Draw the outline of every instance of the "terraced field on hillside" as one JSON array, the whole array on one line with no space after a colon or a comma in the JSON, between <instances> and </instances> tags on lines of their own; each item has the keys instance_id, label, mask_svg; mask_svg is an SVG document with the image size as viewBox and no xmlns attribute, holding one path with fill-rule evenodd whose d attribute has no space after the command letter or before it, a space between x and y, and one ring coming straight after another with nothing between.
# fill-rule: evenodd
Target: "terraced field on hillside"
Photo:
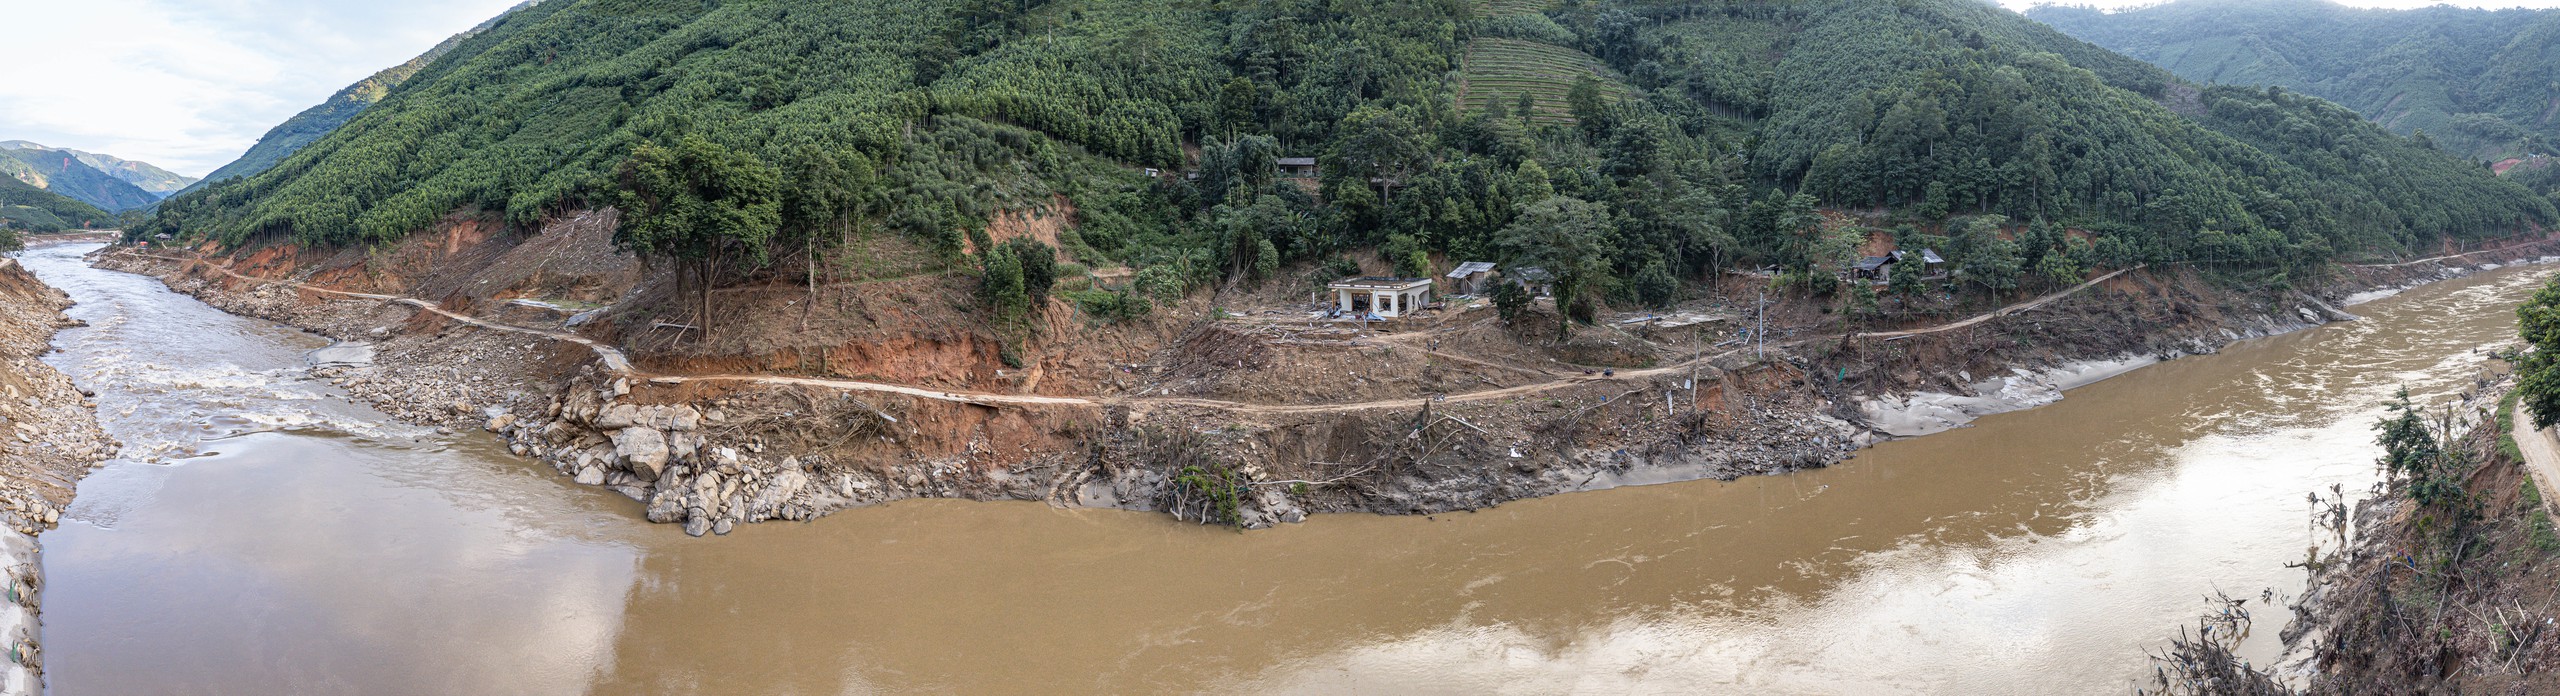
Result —
<instances>
[{"instance_id":1,"label":"terraced field on hillside","mask_svg":"<svg viewBox=\"0 0 2560 696\"><path fill-rule=\"evenodd\" d=\"M1534 96L1540 122L1573 123L1566 96L1578 79L1585 75L1601 78L1604 91L1621 98L1633 96L1633 91L1597 58L1576 50L1528 41L1491 37L1472 40L1465 54L1460 103L1471 109L1483 107L1489 97L1499 98L1508 108L1524 90ZM1496 4L1518 4L1527 0L1496 0Z\"/></svg>"}]
</instances>

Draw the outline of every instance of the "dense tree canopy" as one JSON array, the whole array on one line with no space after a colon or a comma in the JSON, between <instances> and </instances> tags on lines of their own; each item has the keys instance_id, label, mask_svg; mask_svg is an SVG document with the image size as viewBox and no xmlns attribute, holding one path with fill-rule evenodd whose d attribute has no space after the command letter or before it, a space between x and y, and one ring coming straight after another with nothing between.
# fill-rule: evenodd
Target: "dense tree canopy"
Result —
<instances>
[{"instance_id":1,"label":"dense tree canopy","mask_svg":"<svg viewBox=\"0 0 2560 696\"><path fill-rule=\"evenodd\" d=\"M0 228L42 233L115 224L117 218L96 207L28 184L8 176L0 176Z\"/></svg>"},{"instance_id":2,"label":"dense tree canopy","mask_svg":"<svg viewBox=\"0 0 2560 696\"><path fill-rule=\"evenodd\" d=\"M2451 151L2480 160L2560 151L2560 117L2550 108L2560 89L2552 80L2560 65L2560 10L2472 9L2445 5L2409 10L2357 9L2321 0L2187 0L2128 11L2110 12L2064 5L2035 8L2027 15L2104 47L2157 63L2194 82L2262 87L2274 86L2331 99L2370 116L2403 135L2422 132Z\"/></svg>"},{"instance_id":3,"label":"dense tree canopy","mask_svg":"<svg viewBox=\"0 0 2560 696\"><path fill-rule=\"evenodd\" d=\"M828 245L851 228L894 230L997 278L1000 306L1037 308L1038 296L1011 283L1028 250L969 244L999 211L1069 204L1076 217L1060 248L1076 262L1135 266L1133 298L1162 297L1219 280L1272 280L1283 266L1375 247L1404 272L1426 272L1435 257L1548 266L1560 276L1568 308L1603 299L1660 304L1679 299L1683 282L1725 266L1775 266L1826 279L1871 235L1874 217L1922 236L1965 230L1946 251L1994 292L2064 281L2095 266L2198 259L2291 271L2345 256L2386 257L2560 220L2547 199L2321 101L2283 92L2186 86L2162 71L1970 0L1683 3L1583 0L1543 14L1489 15L1465 0L1275 0L1256 4L1119 0L558 0L521 9L455 46L354 120L266 171L172 199L147 229L241 241L272 235L314 244L390 243L459 210L528 226L561 211L608 203L641 208L624 240L642 251L749 267ZM1317 158L1319 179L1285 179L1272 166L1279 157Z\"/></svg>"}]
</instances>

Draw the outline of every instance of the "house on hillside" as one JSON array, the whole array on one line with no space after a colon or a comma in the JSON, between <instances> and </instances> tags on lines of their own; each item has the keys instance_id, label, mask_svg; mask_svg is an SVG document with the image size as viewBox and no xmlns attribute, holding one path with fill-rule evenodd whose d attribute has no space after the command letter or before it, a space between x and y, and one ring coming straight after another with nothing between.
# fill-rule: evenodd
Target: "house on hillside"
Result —
<instances>
[{"instance_id":1,"label":"house on hillside","mask_svg":"<svg viewBox=\"0 0 2560 696\"><path fill-rule=\"evenodd\" d=\"M1847 272L1847 280L1882 280L1888 277L1891 266L1898 261L1898 255L1864 257Z\"/></svg>"},{"instance_id":2,"label":"house on hillside","mask_svg":"<svg viewBox=\"0 0 2560 696\"><path fill-rule=\"evenodd\" d=\"M1942 271L1946 262L1933 249L1923 249L1918 252L1894 251L1885 256L1866 256L1846 272L1844 280L1857 280L1886 281L1891 277L1893 266L1904 263L1920 263L1924 276Z\"/></svg>"},{"instance_id":3,"label":"house on hillside","mask_svg":"<svg viewBox=\"0 0 2560 696\"><path fill-rule=\"evenodd\" d=\"M1520 267L1512 273L1505 275L1508 281L1526 290L1531 297L1546 297L1552 295L1555 278L1551 273L1542 267Z\"/></svg>"},{"instance_id":4,"label":"house on hillside","mask_svg":"<svg viewBox=\"0 0 2560 696\"><path fill-rule=\"evenodd\" d=\"M1412 314L1433 301L1433 280L1427 278L1356 277L1331 283L1328 287L1336 296L1336 310L1343 314L1384 318L1395 318Z\"/></svg>"},{"instance_id":5,"label":"house on hillside","mask_svg":"<svg viewBox=\"0 0 2560 696\"><path fill-rule=\"evenodd\" d=\"M1315 179L1320 177L1320 171L1315 158L1301 157L1285 157L1276 159L1276 166L1280 177L1290 179Z\"/></svg>"},{"instance_id":6,"label":"house on hillside","mask_svg":"<svg viewBox=\"0 0 2560 696\"><path fill-rule=\"evenodd\" d=\"M1481 294L1491 287L1495 274L1496 264L1492 262L1465 262L1445 275L1450 281L1450 292L1455 295L1474 295Z\"/></svg>"},{"instance_id":7,"label":"house on hillside","mask_svg":"<svg viewBox=\"0 0 2560 696\"><path fill-rule=\"evenodd\" d=\"M1906 251L1896 251L1892 253L1893 258L1900 262L1909 262L1915 260L1922 264L1923 278L1930 277L1946 272L1947 262L1933 249L1923 249L1916 253L1917 258L1913 259L1914 253Z\"/></svg>"}]
</instances>

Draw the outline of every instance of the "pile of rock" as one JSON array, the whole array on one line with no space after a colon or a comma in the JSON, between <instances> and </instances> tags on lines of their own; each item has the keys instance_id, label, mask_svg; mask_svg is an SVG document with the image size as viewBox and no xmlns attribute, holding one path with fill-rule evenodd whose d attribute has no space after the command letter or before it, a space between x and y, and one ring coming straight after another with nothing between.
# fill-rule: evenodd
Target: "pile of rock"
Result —
<instances>
[{"instance_id":1,"label":"pile of rock","mask_svg":"<svg viewBox=\"0 0 2560 696\"><path fill-rule=\"evenodd\" d=\"M902 496L899 483L849 471L828 474L828 485L819 485L819 475L798 456L765 457L766 446L750 438L732 441L711 431L729 420L718 404L708 410L687 404L640 404L629 401L630 387L626 380L589 374L574 386L535 415L491 408L481 427L508 440L514 453L547 461L580 484L606 486L647 504L647 518L656 523L682 523L689 535L726 534L738 524L777 519L806 520L840 508Z\"/></svg>"}]
</instances>

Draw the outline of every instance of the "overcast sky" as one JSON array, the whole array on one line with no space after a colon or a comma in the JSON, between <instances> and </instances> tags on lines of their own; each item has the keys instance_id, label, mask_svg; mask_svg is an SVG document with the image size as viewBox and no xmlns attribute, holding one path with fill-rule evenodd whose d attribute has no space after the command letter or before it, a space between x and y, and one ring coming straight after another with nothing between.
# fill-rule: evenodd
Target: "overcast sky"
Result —
<instances>
[{"instance_id":1,"label":"overcast sky","mask_svg":"<svg viewBox=\"0 0 2560 696\"><path fill-rule=\"evenodd\" d=\"M188 176L201 176L237 157L268 129L371 73L409 60L444 39L497 15L519 0L0 0L0 17L6 17L8 57L0 60L0 140L18 139L142 160Z\"/></svg>"},{"instance_id":2,"label":"overcast sky","mask_svg":"<svg viewBox=\"0 0 2560 696\"><path fill-rule=\"evenodd\" d=\"M445 38L498 14L518 0L0 0L0 16L9 19L9 58L0 61L0 140L21 139L146 161L185 175L200 176L234 159L268 129L356 80L414 57ZM2349 0L2352 5L2406 7L2436 4L2419 0ZM2479 6L2560 6L2560 0L2454 3ZM2157 4L2141 0L2080 0L2074 3L2112 7ZM2014 9L2034 2L2000 0Z\"/></svg>"}]
</instances>

